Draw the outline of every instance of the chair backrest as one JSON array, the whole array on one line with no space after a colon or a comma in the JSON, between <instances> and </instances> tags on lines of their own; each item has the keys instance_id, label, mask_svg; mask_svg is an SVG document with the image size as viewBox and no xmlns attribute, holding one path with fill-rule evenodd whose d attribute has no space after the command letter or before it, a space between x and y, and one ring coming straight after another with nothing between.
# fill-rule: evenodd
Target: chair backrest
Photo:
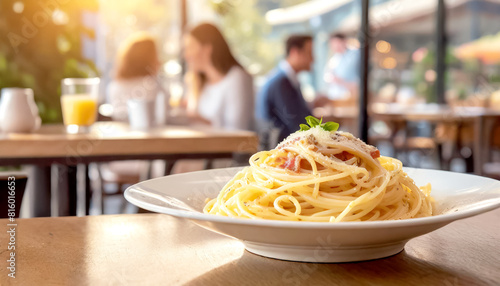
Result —
<instances>
[{"instance_id":1,"label":"chair backrest","mask_svg":"<svg viewBox=\"0 0 500 286\"><path fill-rule=\"evenodd\" d=\"M273 125L272 122L261 119L256 119L256 131L259 137L259 150L269 150L275 148L278 143L279 138L280 130Z\"/></svg>"},{"instance_id":2,"label":"chair backrest","mask_svg":"<svg viewBox=\"0 0 500 286\"><path fill-rule=\"evenodd\" d=\"M500 150L500 117L498 117L494 123L492 131L490 143L491 143L491 147L495 149Z\"/></svg>"},{"instance_id":3,"label":"chair backrest","mask_svg":"<svg viewBox=\"0 0 500 286\"><path fill-rule=\"evenodd\" d=\"M478 136L478 140L479 144L476 146L474 156L474 168L476 173L483 176L483 171L484 165L491 162L493 157L493 151L500 149L500 115L484 115L479 118L479 124L476 124L476 128L480 128L479 132L476 132L476 136Z\"/></svg>"}]
</instances>

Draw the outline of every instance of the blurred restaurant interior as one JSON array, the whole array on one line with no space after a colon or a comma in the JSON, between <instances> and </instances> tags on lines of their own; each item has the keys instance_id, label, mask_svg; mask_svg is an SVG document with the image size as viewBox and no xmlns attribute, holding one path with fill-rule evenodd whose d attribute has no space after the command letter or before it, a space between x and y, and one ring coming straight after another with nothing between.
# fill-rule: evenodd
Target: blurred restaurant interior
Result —
<instances>
[{"instance_id":1,"label":"blurred restaurant interior","mask_svg":"<svg viewBox=\"0 0 500 286\"><path fill-rule=\"evenodd\" d=\"M113 108L111 89L122 44L134 34L145 33L155 39L158 65L156 79L165 91L162 126L189 126L189 94L185 45L186 32L202 23L211 23L220 29L237 61L253 79L253 97L264 87L268 76L284 57L286 39L291 35L311 35L314 60L310 70L298 74L300 91L314 116L339 123L340 130L348 131L378 147L382 154L398 158L405 166L473 173L499 179L500 173L500 0L371 0L366 8L365 1L351 0L324 1L316 0L183 0L78 1L46 0L41 1L1 0L0 5L0 82L0 88L27 88L32 90L41 126L31 128L34 142L26 148L40 148L30 156L13 150L30 140L9 129L8 100L4 91L0 119L1 171L20 170L30 174L20 217L136 212L136 208L125 202L122 195L124 188L141 180L166 174L246 164L247 157L228 154L276 145L279 141L269 134L267 143L254 148L200 151L175 157L162 153L161 149L136 156L132 153L90 154L89 159L68 163L67 156L45 154L42 147L63 139L38 137L37 132L56 133L63 122L62 104L70 102L62 100L61 80L72 78L99 78L97 97L98 112L96 125L117 121L118 107ZM332 48L333 35L340 35L347 49L357 56L349 63L354 83L340 95L332 91L329 73L338 58ZM134 120L139 130L122 135L141 138L156 135L140 126L145 119L125 115L121 123L102 132L119 132ZM83 200L84 206L58 205L50 195L56 195L74 205ZM81 157L85 157L87 145L75 145ZM80 191L66 194L53 185ZM44 196L35 194L34 188L44 188ZM261 136L264 130L245 128ZM253 135L242 133L250 141ZM92 141L90 149L100 144ZM115 148L122 148L117 139Z\"/></svg>"},{"instance_id":2,"label":"blurred restaurant interior","mask_svg":"<svg viewBox=\"0 0 500 286\"><path fill-rule=\"evenodd\" d=\"M500 35L500 0L0 0L0 237L0 285L500 285Z\"/></svg>"}]
</instances>

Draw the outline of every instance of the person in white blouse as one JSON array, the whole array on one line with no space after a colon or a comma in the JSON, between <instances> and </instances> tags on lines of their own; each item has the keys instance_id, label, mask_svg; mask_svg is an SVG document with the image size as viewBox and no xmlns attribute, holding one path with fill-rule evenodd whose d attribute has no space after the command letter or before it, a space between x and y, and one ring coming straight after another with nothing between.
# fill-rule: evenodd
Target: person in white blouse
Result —
<instances>
[{"instance_id":1,"label":"person in white blouse","mask_svg":"<svg viewBox=\"0 0 500 286\"><path fill-rule=\"evenodd\" d=\"M117 64L113 78L107 87L107 94L108 100L113 108L112 118L116 121L128 122L129 118L127 102L132 99L137 100L153 101L156 110L154 110L155 118L154 124L159 125L164 125L167 117L168 101L168 93L158 79L158 71L160 66L155 39L147 33L139 32L129 37L120 47L117 58Z\"/></svg>"},{"instance_id":2,"label":"person in white blouse","mask_svg":"<svg viewBox=\"0 0 500 286\"><path fill-rule=\"evenodd\" d=\"M113 108L112 119L115 121L126 122L132 124L129 120L129 101L137 101L154 102L154 107L151 125L165 125L168 111L169 95L158 78L158 73L160 65L157 49L157 45L155 39L149 34L142 32L138 32L127 38L121 45L117 55L116 64L112 81L107 85L107 99ZM153 172L152 176L155 177L162 173L160 165L165 164L157 161L150 167L151 161L135 160L132 161L119 161L100 164L98 167L100 178L105 182L112 182L119 186L136 182L146 179L147 171L151 168ZM148 121L149 119L141 119Z\"/></svg>"},{"instance_id":3,"label":"person in white blouse","mask_svg":"<svg viewBox=\"0 0 500 286\"><path fill-rule=\"evenodd\" d=\"M192 117L218 128L230 129L253 130L254 126L254 98L253 79L238 62L233 56L227 43L218 28L211 24L206 23L198 25L189 31L184 40L184 57L188 67L188 75L187 79L189 92L188 109Z\"/></svg>"}]
</instances>

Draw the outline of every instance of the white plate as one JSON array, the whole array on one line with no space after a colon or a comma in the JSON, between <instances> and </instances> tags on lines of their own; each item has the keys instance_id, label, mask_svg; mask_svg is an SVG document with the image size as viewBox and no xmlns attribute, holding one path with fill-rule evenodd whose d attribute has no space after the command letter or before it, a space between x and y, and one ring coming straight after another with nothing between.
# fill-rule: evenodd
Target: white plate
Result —
<instances>
[{"instance_id":1,"label":"white plate","mask_svg":"<svg viewBox=\"0 0 500 286\"><path fill-rule=\"evenodd\" d=\"M243 219L204 214L202 210L207 198L215 198L222 188L241 168L228 168L203 171L169 176L141 182L128 188L125 193L125 198L130 202L142 208L152 211L189 219L200 226L210 230L242 241L249 252L268 257L286 260L310 262L345 262L375 259L385 257L399 253L409 239L428 233L456 220L472 216L500 207L500 181L472 175L434 170L404 168L409 176L413 178L418 185L432 184L432 195L436 201L436 215L431 217L392 221L328 223L320 222L301 222Z\"/></svg>"}]
</instances>

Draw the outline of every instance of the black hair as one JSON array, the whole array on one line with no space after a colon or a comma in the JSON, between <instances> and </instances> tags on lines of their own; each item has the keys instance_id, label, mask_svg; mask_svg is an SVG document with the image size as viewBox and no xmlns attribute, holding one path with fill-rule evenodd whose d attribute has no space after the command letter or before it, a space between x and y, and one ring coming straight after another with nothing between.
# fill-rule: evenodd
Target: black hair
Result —
<instances>
[{"instance_id":1,"label":"black hair","mask_svg":"<svg viewBox=\"0 0 500 286\"><path fill-rule=\"evenodd\" d=\"M341 40L345 40L346 39L346 35L342 33L334 33L330 35L330 40L336 38Z\"/></svg>"},{"instance_id":2,"label":"black hair","mask_svg":"<svg viewBox=\"0 0 500 286\"><path fill-rule=\"evenodd\" d=\"M290 55L290 51L294 48L302 49L304 46L306 42L311 41L313 40L312 36L308 35L293 35L289 36L286 42L286 56Z\"/></svg>"}]
</instances>

